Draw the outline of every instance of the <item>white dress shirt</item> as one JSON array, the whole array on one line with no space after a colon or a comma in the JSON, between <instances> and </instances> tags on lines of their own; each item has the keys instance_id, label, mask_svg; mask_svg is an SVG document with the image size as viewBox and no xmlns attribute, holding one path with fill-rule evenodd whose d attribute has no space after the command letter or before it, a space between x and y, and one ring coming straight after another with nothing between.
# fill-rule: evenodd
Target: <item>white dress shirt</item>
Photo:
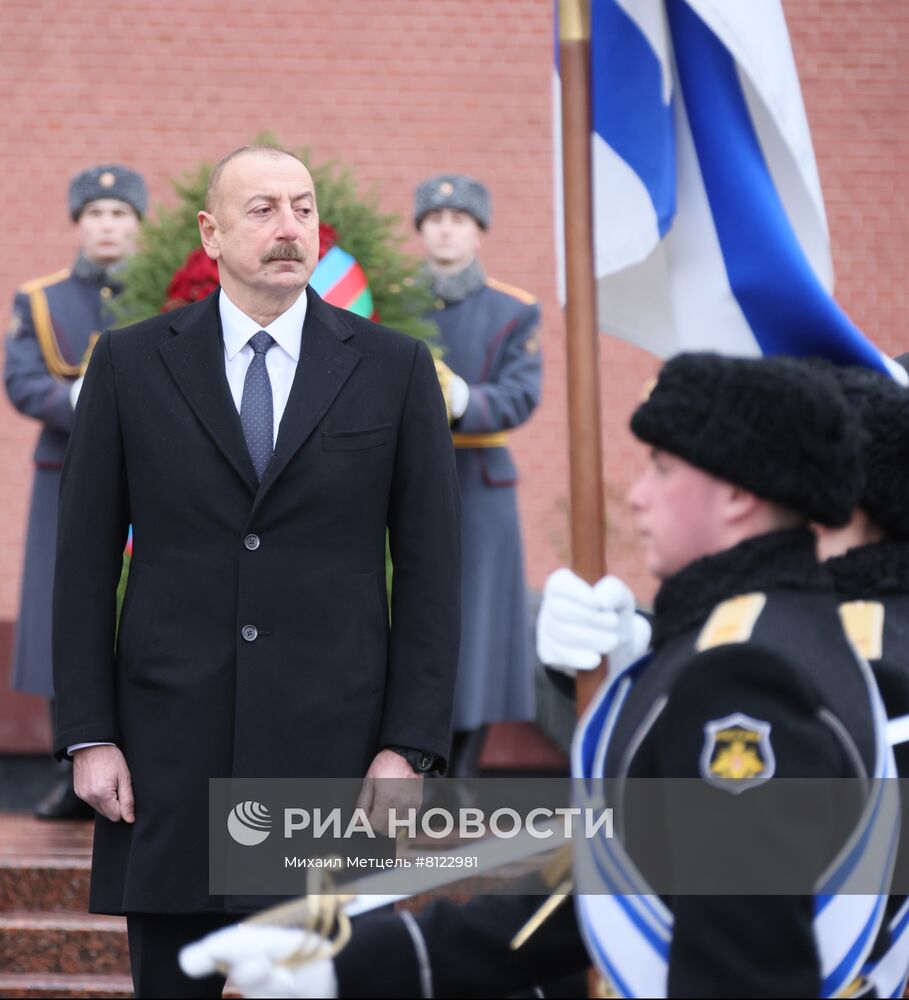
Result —
<instances>
[{"instance_id":1,"label":"white dress shirt","mask_svg":"<svg viewBox=\"0 0 909 1000\"><path fill-rule=\"evenodd\" d=\"M272 389L274 417L274 444L277 440L280 422L289 396L301 350L302 331L307 309L307 298L305 288L292 306L266 327L261 327L233 303L222 288L219 294L219 309L223 335L226 375L236 410L240 412L246 372L255 353L248 341L262 328L276 341L266 353L266 365ZM69 754L86 747L112 744L88 742L68 746Z\"/></svg>"},{"instance_id":2,"label":"white dress shirt","mask_svg":"<svg viewBox=\"0 0 909 1000\"><path fill-rule=\"evenodd\" d=\"M266 353L266 365L272 390L274 417L274 443L277 439L279 426L290 392L301 350L302 331L307 307L307 298L305 289L292 306L266 327L262 327L240 310L229 298L222 288L219 294L219 306L224 346L226 375L236 410L240 412L245 377L254 352L248 341L260 330L267 332L276 342Z\"/></svg>"}]
</instances>

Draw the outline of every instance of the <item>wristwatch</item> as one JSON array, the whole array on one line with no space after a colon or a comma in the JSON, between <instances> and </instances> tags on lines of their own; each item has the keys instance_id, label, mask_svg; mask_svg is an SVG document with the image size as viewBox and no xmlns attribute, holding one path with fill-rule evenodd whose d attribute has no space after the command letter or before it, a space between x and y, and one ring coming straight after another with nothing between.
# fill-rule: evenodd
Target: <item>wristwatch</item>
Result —
<instances>
[{"instance_id":1,"label":"wristwatch","mask_svg":"<svg viewBox=\"0 0 909 1000\"><path fill-rule=\"evenodd\" d=\"M391 750L404 758L416 772L426 773L434 769L437 759L436 755L430 752L413 748L397 745L390 745L386 748Z\"/></svg>"}]
</instances>

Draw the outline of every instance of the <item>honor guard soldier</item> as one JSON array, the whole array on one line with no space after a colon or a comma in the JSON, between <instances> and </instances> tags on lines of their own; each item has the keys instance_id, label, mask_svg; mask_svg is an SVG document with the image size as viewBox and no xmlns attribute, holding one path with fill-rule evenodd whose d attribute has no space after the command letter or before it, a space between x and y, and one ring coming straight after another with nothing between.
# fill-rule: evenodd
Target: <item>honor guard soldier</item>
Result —
<instances>
[{"instance_id":1,"label":"honor guard soldier","mask_svg":"<svg viewBox=\"0 0 909 1000\"><path fill-rule=\"evenodd\" d=\"M290 969L282 960L313 937L303 930L238 926L202 940L183 960L202 972L221 961L250 995L428 996L507 995L596 963L607 996L858 996L867 986L861 974L883 919L899 822L892 795L883 794L895 765L885 738L885 713L868 665L859 658L841 628L831 577L817 561L809 521L834 526L847 523L861 488L861 430L833 375L787 358L744 360L692 353L668 361L649 397L632 416L631 429L651 450L648 467L628 493L648 567L662 582L655 601L652 653L610 674L578 726L572 753L573 775L587 796L602 793L624 823L614 838L574 839L576 906L562 905L515 951L509 943L540 905L537 897L479 897L462 907L438 900L418 915L379 915L354 921L352 940L333 958ZM591 668L605 651L627 664L641 639L628 589L612 577L593 587L561 570L546 587L537 643L548 659ZM774 807L788 779L796 779L829 809L801 823ZM737 886L776 863L803 876L791 894L745 894ZM663 779L663 814L635 815L626 778ZM638 866L639 849L655 834L665 849L666 871L656 888ZM849 810L833 811L826 778L857 792ZM703 871L707 895L694 892L688 873Z\"/></svg>"},{"instance_id":2,"label":"honor guard soldier","mask_svg":"<svg viewBox=\"0 0 909 1000\"><path fill-rule=\"evenodd\" d=\"M487 277L476 255L491 219L490 195L479 181L461 174L444 174L427 179L415 191L414 222L427 252L425 267L438 302L429 317L437 324L445 351L439 372L449 408L462 502L462 631L452 727L454 735L448 774L455 778L475 775L488 723L534 719L533 670L516 487L518 473L508 447L508 432L528 420L540 399L542 371L539 335L540 309L530 293Z\"/></svg>"},{"instance_id":3,"label":"honor guard soldier","mask_svg":"<svg viewBox=\"0 0 909 1000\"><path fill-rule=\"evenodd\" d=\"M909 392L888 377L864 368L831 368L860 418L867 436L861 459L866 481L859 503L847 525L840 528L816 526L818 553L833 577L835 589L841 600L840 615L847 632L875 675L888 714L888 740L894 748L899 777L909 779L909 487ZM901 846L894 880L895 892L888 904L886 922L865 973L879 997L903 996L909 971L909 902L904 892L909 881L909 858Z\"/></svg>"},{"instance_id":4,"label":"honor guard soldier","mask_svg":"<svg viewBox=\"0 0 909 1000\"><path fill-rule=\"evenodd\" d=\"M36 467L29 514L19 617L14 649L12 686L17 690L53 699L51 647L51 610L60 476L83 373L96 338L114 321L109 302L122 289L118 274L134 251L141 218L147 209L147 189L140 174L114 163L89 167L72 180L69 190L69 212L79 234L79 252L72 267L26 283L16 292L6 346L5 381L8 397L18 411L42 424L34 457ZM35 812L42 819L60 819L92 816L92 812L72 791L71 762L62 763L59 779Z\"/></svg>"}]
</instances>

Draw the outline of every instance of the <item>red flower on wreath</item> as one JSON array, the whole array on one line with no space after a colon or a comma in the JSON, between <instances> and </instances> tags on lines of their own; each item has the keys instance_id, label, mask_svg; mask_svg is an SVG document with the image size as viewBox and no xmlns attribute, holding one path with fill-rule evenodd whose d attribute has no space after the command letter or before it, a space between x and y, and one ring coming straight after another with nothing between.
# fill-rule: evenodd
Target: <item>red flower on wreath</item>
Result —
<instances>
[{"instance_id":1,"label":"red flower on wreath","mask_svg":"<svg viewBox=\"0 0 909 1000\"><path fill-rule=\"evenodd\" d=\"M338 235L336 230L329 224L320 221L319 228L319 259L321 260L325 255L338 241Z\"/></svg>"},{"instance_id":2,"label":"red flower on wreath","mask_svg":"<svg viewBox=\"0 0 909 1000\"><path fill-rule=\"evenodd\" d=\"M165 302L162 311L168 311L200 300L208 295L217 287L219 280L216 262L209 258L201 246L190 252L184 263L173 275L167 288Z\"/></svg>"},{"instance_id":3,"label":"red flower on wreath","mask_svg":"<svg viewBox=\"0 0 909 1000\"><path fill-rule=\"evenodd\" d=\"M167 287L165 302L162 313L200 300L210 294L219 284L217 264L207 255L201 246L190 252L184 263L173 275ZM319 231L319 260L337 243L338 237L337 231L329 224L320 222Z\"/></svg>"}]
</instances>

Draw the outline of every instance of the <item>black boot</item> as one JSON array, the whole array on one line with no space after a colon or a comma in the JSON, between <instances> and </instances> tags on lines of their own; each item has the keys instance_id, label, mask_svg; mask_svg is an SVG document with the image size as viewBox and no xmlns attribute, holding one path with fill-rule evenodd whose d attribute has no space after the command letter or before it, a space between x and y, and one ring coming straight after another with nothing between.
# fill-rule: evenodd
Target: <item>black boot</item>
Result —
<instances>
[{"instance_id":1,"label":"black boot","mask_svg":"<svg viewBox=\"0 0 909 1000\"><path fill-rule=\"evenodd\" d=\"M35 817L45 820L59 820L90 819L94 818L94 809L76 796L73 787L72 762L68 760L60 762L56 781L47 794L35 808Z\"/></svg>"}]
</instances>

